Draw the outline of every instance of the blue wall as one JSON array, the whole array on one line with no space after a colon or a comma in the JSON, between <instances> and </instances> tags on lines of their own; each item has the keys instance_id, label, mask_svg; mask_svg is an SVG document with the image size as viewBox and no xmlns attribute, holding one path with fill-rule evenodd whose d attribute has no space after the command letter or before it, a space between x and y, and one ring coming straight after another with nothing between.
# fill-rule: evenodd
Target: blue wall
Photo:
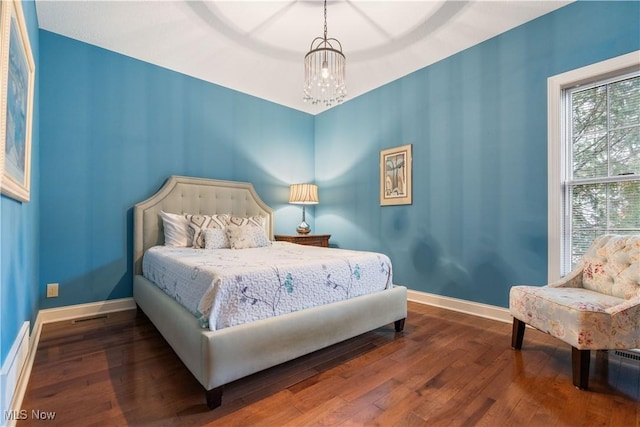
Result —
<instances>
[{"instance_id":1,"label":"blue wall","mask_svg":"<svg viewBox=\"0 0 640 427\"><path fill-rule=\"evenodd\" d=\"M42 308L128 297L132 296L132 206L157 191L169 175L186 175L252 182L263 200L276 209L276 232L290 232L299 221L300 210L287 205L288 185L293 182L313 180L314 174L313 151L313 116L230 90L140 61L45 31L40 31L41 58L43 73L41 81L42 136L40 246L42 291L47 282L60 282L60 298L40 300Z\"/></svg>"},{"instance_id":2,"label":"blue wall","mask_svg":"<svg viewBox=\"0 0 640 427\"><path fill-rule=\"evenodd\" d=\"M34 1L27 1L22 3L36 69L35 89L33 111L32 146L32 171L29 203L22 203L4 196L0 196L0 367L4 361L24 321L31 321L32 327L38 310L38 298L39 264L38 249L39 237L38 233L40 192L38 164L40 155L39 130L39 92L38 87L40 72L39 57L38 25Z\"/></svg>"},{"instance_id":3,"label":"blue wall","mask_svg":"<svg viewBox=\"0 0 640 427\"><path fill-rule=\"evenodd\" d=\"M332 242L344 247L383 251L392 257L395 282L416 290L504 307L508 306L508 294L511 284L545 284L547 273L547 78L559 73L640 49L640 2L576 2L321 114L316 118L316 180L322 192L322 203L316 208L316 232L332 233ZM379 150L413 143L413 206L379 207Z\"/></svg>"}]
</instances>

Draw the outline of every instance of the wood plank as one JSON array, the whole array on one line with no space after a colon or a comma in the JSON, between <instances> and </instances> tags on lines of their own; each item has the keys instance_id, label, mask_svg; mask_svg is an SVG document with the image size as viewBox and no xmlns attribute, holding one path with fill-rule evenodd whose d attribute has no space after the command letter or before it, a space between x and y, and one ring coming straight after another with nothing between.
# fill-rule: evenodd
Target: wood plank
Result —
<instances>
[{"instance_id":1,"label":"wood plank","mask_svg":"<svg viewBox=\"0 0 640 427\"><path fill-rule=\"evenodd\" d=\"M640 426L640 366L595 353L591 356L590 391L579 391L571 384L571 347L546 334L527 328L521 352L510 349L511 325L411 302L404 332L396 333L390 325L228 384L225 388L222 407L209 411L204 398L204 391L142 312L131 310L81 322L61 322L44 326L22 409L56 412L56 418L45 423L51 426L133 425L174 426L198 425L221 426L277 425L290 426L323 425L399 425L406 426L445 425L493 426L500 425L564 426L597 424ZM30 418L18 422L18 426L42 425L42 421Z\"/></svg>"}]
</instances>

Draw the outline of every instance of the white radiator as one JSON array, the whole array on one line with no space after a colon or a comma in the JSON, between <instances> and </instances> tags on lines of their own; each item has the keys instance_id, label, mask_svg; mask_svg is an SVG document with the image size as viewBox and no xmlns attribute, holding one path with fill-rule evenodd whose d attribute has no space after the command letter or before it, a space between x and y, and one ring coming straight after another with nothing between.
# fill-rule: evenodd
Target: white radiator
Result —
<instances>
[{"instance_id":1,"label":"white radiator","mask_svg":"<svg viewBox=\"0 0 640 427\"><path fill-rule=\"evenodd\" d=\"M21 328L9 352L0 372L0 426L14 425L16 420L12 416L12 411L20 408L12 408L12 404L21 374L29 356L29 332L30 322L26 321Z\"/></svg>"},{"instance_id":2,"label":"white radiator","mask_svg":"<svg viewBox=\"0 0 640 427\"><path fill-rule=\"evenodd\" d=\"M617 358L618 358L623 362L629 363L635 365L640 365L640 349L632 349L628 350L610 350L609 353L610 357L612 355Z\"/></svg>"}]
</instances>

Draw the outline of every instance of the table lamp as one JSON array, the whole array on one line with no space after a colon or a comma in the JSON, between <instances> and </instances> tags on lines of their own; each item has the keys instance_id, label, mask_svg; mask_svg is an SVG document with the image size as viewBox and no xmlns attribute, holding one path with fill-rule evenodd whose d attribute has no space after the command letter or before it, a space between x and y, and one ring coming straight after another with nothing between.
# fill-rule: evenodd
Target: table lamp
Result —
<instances>
[{"instance_id":1,"label":"table lamp","mask_svg":"<svg viewBox=\"0 0 640 427\"><path fill-rule=\"evenodd\" d=\"M302 221L296 229L298 233L303 235L308 234L311 230L305 219L305 205L312 204L319 204L318 198L317 185L313 184L292 184L290 187L289 203L302 205Z\"/></svg>"}]
</instances>

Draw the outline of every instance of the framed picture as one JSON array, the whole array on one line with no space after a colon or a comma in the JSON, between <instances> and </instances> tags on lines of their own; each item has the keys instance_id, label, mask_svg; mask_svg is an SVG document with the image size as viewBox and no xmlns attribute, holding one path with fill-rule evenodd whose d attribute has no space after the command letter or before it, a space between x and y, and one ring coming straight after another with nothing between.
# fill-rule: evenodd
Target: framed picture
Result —
<instances>
[{"instance_id":1,"label":"framed picture","mask_svg":"<svg viewBox=\"0 0 640 427\"><path fill-rule=\"evenodd\" d=\"M380 206L412 204L412 144L387 149L380 151Z\"/></svg>"},{"instance_id":2,"label":"framed picture","mask_svg":"<svg viewBox=\"0 0 640 427\"><path fill-rule=\"evenodd\" d=\"M0 189L3 194L27 203L30 198L32 117L35 67L21 3L19 0L1 1L0 18L1 41L0 46L0 148Z\"/></svg>"}]
</instances>

